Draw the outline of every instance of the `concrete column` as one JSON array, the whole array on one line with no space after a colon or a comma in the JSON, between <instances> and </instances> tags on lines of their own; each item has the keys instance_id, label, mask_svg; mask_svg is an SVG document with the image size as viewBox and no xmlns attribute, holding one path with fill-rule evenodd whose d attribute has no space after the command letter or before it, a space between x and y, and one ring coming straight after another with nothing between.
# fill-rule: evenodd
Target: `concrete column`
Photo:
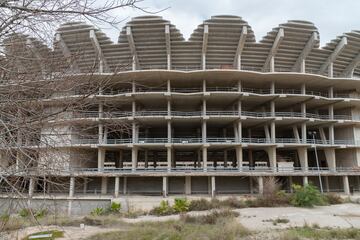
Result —
<instances>
[{"instance_id":1,"label":"concrete column","mask_svg":"<svg viewBox=\"0 0 360 240\"><path fill-rule=\"evenodd\" d=\"M271 116L274 117L275 117L275 101L274 100L270 102L270 108Z\"/></svg>"},{"instance_id":2,"label":"concrete column","mask_svg":"<svg viewBox=\"0 0 360 240\"><path fill-rule=\"evenodd\" d=\"M172 149L171 147L167 147L167 170L170 171L171 171L172 165Z\"/></svg>"},{"instance_id":3,"label":"concrete column","mask_svg":"<svg viewBox=\"0 0 360 240\"><path fill-rule=\"evenodd\" d=\"M291 194L293 191L292 187L293 183L293 181L292 176L289 176L289 190Z\"/></svg>"},{"instance_id":4,"label":"concrete column","mask_svg":"<svg viewBox=\"0 0 360 240\"><path fill-rule=\"evenodd\" d=\"M241 80L238 80L238 91L241 92L242 90L242 84Z\"/></svg>"},{"instance_id":5,"label":"concrete column","mask_svg":"<svg viewBox=\"0 0 360 240\"><path fill-rule=\"evenodd\" d=\"M216 193L216 185L215 176L211 176L211 197L215 197Z\"/></svg>"},{"instance_id":6,"label":"concrete column","mask_svg":"<svg viewBox=\"0 0 360 240\"><path fill-rule=\"evenodd\" d=\"M136 85L135 81L132 81L132 93L135 93L136 91Z\"/></svg>"},{"instance_id":7,"label":"concrete column","mask_svg":"<svg viewBox=\"0 0 360 240\"><path fill-rule=\"evenodd\" d=\"M103 127L104 129L103 124L99 124L98 127L98 143L101 144L103 143L103 138L104 140L103 135L103 131L104 133L103 129Z\"/></svg>"},{"instance_id":8,"label":"concrete column","mask_svg":"<svg viewBox=\"0 0 360 240\"><path fill-rule=\"evenodd\" d=\"M334 126L332 123L329 127L329 140L330 144L334 145L335 144L334 141L335 140L334 133Z\"/></svg>"},{"instance_id":9,"label":"concrete column","mask_svg":"<svg viewBox=\"0 0 360 240\"><path fill-rule=\"evenodd\" d=\"M276 171L276 166L277 168L276 161L276 147L268 147L267 151L269 160L270 167L275 171Z\"/></svg>"},{"instance_id":10,"label":"concrete column","mask_svg":"<svg viewBox=\"0 0 360 240\"><path fill-rule=\"evenodd\" d=\"M136 103L134 99L132 102L132 116L135 117L136 113Z\"/></svg>"},{"instance_id":11,"label":"concrete column","mask_svg":"<svg viewBox=\"0 0 360 240\"><path fill-rule=\"evenodd\" d=\"M205 147L202 148L203 163L203 167L204 171L207 171L207 148Z\"/></svg>"},{"instance_id":12,"label":"concrete column","mask_svg":"<svg viewBox=\"0 0 360 240\"><path fill-rule=\"evenodd\" d=\"M350 190L348 176L343 176L343 184L344 192L345 194L350 195Z\"/></svg>"},{"instance_id":13,"label":"concrete column","mask_svg":"<svg viewBox=\"0 0 360 240\"><path fill-rule=\"evenodd\" d=\"M237 164L237 166L240 172L242 170L243 154L242 146L236 146L235 148L236 152Z\"/></svg>"},{"instance_id":14,"label":"concrete column","mask_svg":"<svg viewBox=\"0 0 360 240\"><path fill-rule=\"evenodd\" d=\"M191 193L191 176L185 176L185 193L186 195L190 195Z\"/></svg>"},{"instance_id":15,"label":"concrete column","mask_svg":"<svg viewBox=\"0 0 360 240\"><path fill-rule=\"evenodd\" d=\"M275 94L275 82L273 81L272 80L270 88L270 92L271 94Z\"/></svg>"},{"instance_id":16,"label":"concrete column","mask_svg":"<svg viewBox=\"0 0 360 240\"><path fill-rule=\"evenodd\" d=\"M301 88L301 94L305 95L306 93L306 84L304 83L302 83Z\"/></svg>"},{"instance_id":17,"label":"concrete column","mask_svg":"<svg viewBox=\"0 0 360 240\"><path fill-rule=\"evenodd\" d=\"M69 196L70 198L74 197L75 187L75 177L70 177L70 181L69 192Z\"/></svg>"},{"instance_id":18,"label":"concrete column","mask_svg":"<svg viewBox=\"0 0 360 240\"><path fill-rule=\"evenodd\" d=\"M329 66L328 67L328 77L332 78L333 76L333 62L330 62Z\"/></svg>"},{"instance_id":19,"label":"concrete column","mask_svg":"<svg viewBox=\"0 0 360 240\"><path fill-rule=\"evenodd\" d=\"M252 167L254 167L253 154L252 148L251 150L249 147L248 151L249 165Z\"/></svg>"},{"instance_id":20,"label":"concrete column","mask_svg":"<svg viewBox=\"0 0 360 240\"><path fill-rule=\"evenodd\" d=\"M242 140L242 122L240 121L238 121L238 127L237 125L238 135L238 141L241 142Z\"/></svg>"},{"instance_id":21,"label":"concrete column","mask_svg":"<svg viewBox=\"0 0 360 240\"><path fill-rule=\"evenodd\" d=\"M167 121L167 133L168 143L171 143L172 139L172 132L171 121Z\"/></svg>"},{"instance_id":22,"label":"concrete column","mask_svg":"<svg viewBox=\"0 0 360 240\"><path fill-rule=\"evenodd\" d=\"M132 149L132 156L131 154L132 160L132 170L135 171L137 167L138 155L138 151L137 147L133 146Z\"/></svg>"},{"instance_id":23,"label":"concrete column","mask_svg":"<svg viewBox=\"0 0 360 240\"><path fill-rule=\"evenodd\" d=\"M307 127L305 122L301 124L301 132L302 142L305 144L307 141Z\"/></svg>"},{"instance_id":24,"label":"concrete column","mask_svg":"<svg viewBox=\"0 0 360 240\"><path fill-rule=\"evenodd\" d=\"M276 134L275 121L271 121L270 127L271 129L271 139L272 143L275 143L276 141Z\"/></svg>"},{"instance_id":25,"label":"concrete column","mask_svg":"<svg viewBox=\"0 0 360 240\"><path fill-rule=\"evenodd\" d=\"M105 149L99 148L98 149L98 171L103 171L104 167L105 157Z\"/></svg>"},{"instance_id":26,"label":"concrete column","mask_svg":"<svg viewBox=\"0 0 360 240\"><path fill-rule=\"evenodd\" d=\"M107 194L108 178L106 177L102 177L101 180L101 194L105 194L103 195Z\"/></svg>"},{"instance_id":27,"label":"concrete column","mask_svg":"<svg viewBox=\"0 0 360 240\"><path fill-rule=\"evenodd\" d=\"M167 92L170 93L171 91L171 82L168 78L167 83Z\"/></svg>"},{"instance_id":28,"label":"concrete column","mask_svg":"<svg viewBox=\"0 0 360 240\"><path fill-rule=\"evenodd\" d=\"M332 103L330 106L329 104L328 111L329 117L330 119L334 119L334 107Z\"/></svg>"},{"instance_id":29,"label":"concrete column","mask_svg":"<svg viewBox=\"0 0 360 240\"><path fill-rule=\"evenodd\" d=\"M303 183L304 187L306 185L308 185L308 176L304 176L303 179Z\"/></svg>"},{"instance_id":30,"label":"concrete column","mask_svg":"<svg viewBox=\"0 0 360 240\"><path fill-rule=\"evenodd\" d=\"M300 67L300 71L301 73L305 73L306 69L306 63L305 59L302 59L301 62Z\"/></svg>"},{"instance_id":31,"label":"concrete column","mask_svg":"<svg viewBox=\"0 0 360 240\"><path fill-rule=\"evenodd\" d=\"M324 176L324 181L325 189L324 190L325 192L329 192L330 190L329 185L329 181L328 176Z\"/></svg>"},{"instance_id":32,"label":"concrete column","mask_svg":"<svg viewBox=\"0 0 360 240\"><path fill-rule=\"evenodd\" d=\"M137 142L137 135L136 137L137 129L136 124L134 121L132 124L132 142L133 144Z\"/></svg>"},{"instance_id":33,"label":"concrete column","mask_svg":"<svg viewBox=\"0 0 360 240\"><path fill-rule=\"evenodd\" d=\"M163 177L163 188L162 186L163 197L166 198L168 194L168 177L164 176Z\"/></svg>"},{"instance_id":34,"label":"concrete column","mask_svg":"<svg viewBox=\"0 0 360 240\"><path fill-rule=\"evenodd\" d=\"M115 177L115 187L114 194L115 198L118 198L119 196L120 179L119 177Z\"/></svg>"},{"instance_id":35,"label":"concrete column","mask_svg":"<svg viewBox=\"0 0 360 240\"><path fill-rule=\"evenodd\" d=\"M29 193L28 193L30 198L33 197L34 190L35 186L35 181L33 177L32 176L29 180Z\"/></svg>"},{"instance_id":36,"label":"concrete column","mask_svg":"<svg viewBox=\"0 0 360 240\"><path fill-rule=\"evenodd\" d=\"M258 178L258 192L261 196L262 195L264 191L263 192L264 188L263 183L263 178L264 177L260 176Z\"/></svg>"},{"instance_id":37,"label":"concrete column","mask_svg":"<svg viewBox=\"0 0 360 240\"><path fill-rule=\"evenodd\" d=\"M170 118L171 114L171 101L169 98L167 101L167 114Z\"/></svg>"},{"instance_id":38,"label":"concrete column","mask_svg":"<svg viewBox=\"0 0 360 240\"><path fill-rule=\"evenodd\" d=\"M299 147L301 148L297 148L297 150L302 171L308 171L308 155L307 148L305 147Z\"/></svg>"},{"instance_id":39,"label":"concrete column","mask_svg":"<svg viewBox=\"0 0 360 240\"><path fill-rule=\"evenodd\" d=\"M202 142L205 143L206 143L207 133L207 126L206 121L203 121L202 124Z\"/></svg>"},{"instance_id":40,"label":"concrete column","mask_svg":"<svg viewBox=\"0 0 360 240\"><path fill-rule=\"evenodd\" d=\"M274 72L275 70L275 58L273 55L270 60L270 72Z\"/></svg>"},{"instance_id":41,"label":"concrete column","mask_svg":"<svg viewBox=\"0 0 360 240\"><path fill-rule=\"evenodd\" d=\"M328 90L328 94L329 98L334 98L334 90L333 86L330 86Z\"/></svg>"},{"instance_id":42,"label":"concrete column","mask_svg":"<svg viewBox=\"0 0 360 240\"><path fill-rule=\"evenodd\" d=\"M204 92L208 91L206 90L207 86L205 78L202 83L203 92Z\"/></svg>"},{"instance_id":43,"label":"concrete column","mask_svg":"<svg viewBox=\"0 0 360 240\"><path fill-rule=\"evenodd\" d=\"M329 149L324 149L326 159L328 167L330 171L336 171L336 160L335 149L331 148L327 148Z\"/></svg>"},{"instance_id":44,"label":"concrete column","mask_svg":"<svg viewBox=\"0 0 360 240\"><path fill-rule=\"evenodd\" d=\"M72 200L69 200L68 203L68 216L71 216L72 210Z\"/></svg>"},{"instance_id":45,"label":"concrete column","mask_svg":"<svg viewBox=\"0 0 360 240\"><path fill-rule=\"evenodd\" d=\"M127 177L124 177L123 180L123 194L126 195L127 193Z\"/></svg>"}]
</instances>

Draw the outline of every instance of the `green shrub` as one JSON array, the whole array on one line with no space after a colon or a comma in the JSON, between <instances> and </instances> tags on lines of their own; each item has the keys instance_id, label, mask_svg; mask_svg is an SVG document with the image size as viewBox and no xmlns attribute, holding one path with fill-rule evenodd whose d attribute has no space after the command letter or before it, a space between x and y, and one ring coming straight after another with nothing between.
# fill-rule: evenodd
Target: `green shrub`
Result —
<instances>
[{"instance_id":1,"label":"green shrub","mask_svg":"<svg viewBox=\"0 0 360 240\"><path fill-rule=\"evenodd\" d=\"M8 222L10 218L10 214L6 213L5 213L1 215L0 216L0 221L3 222Z\"/></svg>"},{"instance_id":2,"label":"green shrub","mask_svg":"<svg viewBox=\"0 0 360 240\"><path fill-rule=\"evenodd\" d=\"M292 185L294 192L291 202L292 205L302 207L312 207L315 205L324 205L325 203L324 199L316 187L310 184L308 184L304 186L305 187L298 185Z\"/></svg>"},{"instance_id":3,"label":"green shrub","mask_svg":"<svg viewBox=\"0 0 360 240\"><path fill-rule=\"evenodd\" d=\"M90 214L93 216L99 216L104 214L105 212L103 208L99 207L98 207L94 209L93 209Z\"/></svg>"},{"instance_id":4,"label":"green shrub","mask_svg":"<svg viewBox=\"0 0 360 240\"><path fill-rule=\"evenodd\" d=\"M109 209L111 213L119 213L121 209L121 205L120 203L112 202Z\"/></svg>"},{"instance_id":5,"label":"green shrub","mask_svg":"<svg viewBox=\"0 0 360 240\"><path fill-rule=\"evenodd\" d=\"M183 198L175 198L175 202L173 206L173 208L174 212L178 213L187 212L189 209L189 201L188 203L187 199Z\"/></svg>"},{"instance_id":6,"label":"green shrub","mask_svg":"<svg viewBox=\"0 0 360 240\"><path fill-rule=\"evenodd\" d=\"M174 212L170 205L169 205L168 201L162 200L159 206L154 208L150 211L150 214L153 214L159 216L169 215L173 213Z\"/></svg>"},{"instance_id":7,"label":"green shrub","mask_svg":"<svg viewBox=\"0 0 360 240\"><path fill-rule=\"evenodd\" d=\"M31 215L32 211L32 210L28 208L24 208L22 209L18 212L19 216L25 218Z\"/></svg>"},{"instance_id":8,"label":"green shrub","mask_svg":"<svg viewBox=\"0 0 360 240\"><path fill-rule=\"evenodd\" d=\"M226 207L233 208L242 208L246 207L246 205L244 201L240 200L235 197L230 197L222 201L222 205Z\"/></svg>"}]
</instances>

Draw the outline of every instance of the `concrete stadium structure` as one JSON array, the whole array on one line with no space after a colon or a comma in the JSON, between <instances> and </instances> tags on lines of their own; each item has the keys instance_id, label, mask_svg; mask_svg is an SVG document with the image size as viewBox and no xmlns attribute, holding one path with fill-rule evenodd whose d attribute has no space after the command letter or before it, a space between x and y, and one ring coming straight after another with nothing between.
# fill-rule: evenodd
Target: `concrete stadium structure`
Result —
<instances>
[{"instance_id":1,"label":"concrete stadium structure","mask_svg":"<svg viewBox=\"0 0 360 240\"><path fill-rule=\"evenodd\" d=\"M239 16L213 16L198 26L188 40L184 39L178 29L168 21L156 16L134 17L121 31L118 43L114 43L98 29L84 23L70 23L62 25L56 32L55 54L72 55L81 50L86 52L86 57L73 63L72 69L76 75L86 74L86 69L98 61L99 67L93 78L101 79L113 74L111 88L100 89L86 110L68 113L57 125L57 129L62 132L62 137L51 137L58 145L57 150L43 158L39 156L39 161L47 161L50 168L62 170L52 176L69 182L69 189L60 194L68 194L69 199L92 195L113 198L128 194L172 195L171 194L240 194L261 193L263 189L263 177L274 176L282 183L282 189L290 191L292 183L304 184L311 181L318 186L320 174L325 191L345 192L360 191L360 31L352 31L339 36L320 49L318 29L311 23L304 21L289 21L271 30L260 42L256 42L252 28ZM115 132L110 130L108 126L117 122L127 123L127 130ZM41 189L31 178L28 184L30 197ZM3 166L12 167L5 156L1 159ZM49 184L46 191L50 194L57 193ZM71 94L75 96L81 95L81 89L76 89Z\"/></svg>"}]
</instances>

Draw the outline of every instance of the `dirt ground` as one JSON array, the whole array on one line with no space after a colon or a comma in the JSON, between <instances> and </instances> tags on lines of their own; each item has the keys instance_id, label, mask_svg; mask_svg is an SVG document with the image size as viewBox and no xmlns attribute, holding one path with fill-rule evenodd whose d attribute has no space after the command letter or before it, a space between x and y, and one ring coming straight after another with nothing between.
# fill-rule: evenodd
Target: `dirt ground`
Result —
<instances>
[{"instance_id":1,"label":"dirt ground","mask_svg":"<svg viewBox=\"0 0 360 240\"><path fill-rule=\"evenodd\" d=\"M342 228L360 228L360 204L348 203L344 204L318 207L309 209L303 208L288 207L274 208L248 208L233 210L240 213L238 220L243 226L251 230L260 232L250 239L273 239L269 234L276 234L275 230L279 230L297 226L301 227L306 224L311 225L316 224L321 227ZM118 230L126 230L126 227L110 228L106 228L91 226L85 226L85 230L78 227L41 226L43 227L30 227L12 234L8 239L21 239L27 235L35 232L49 230L57 229L65 232L63 240L85 239L94 234ZM178 215L160 217L152 216L144 216L134 219L123 219L124 222L133 223L148 221L163 221L180 219ZM274 224L275 219L288 219L289 223L280 223ZM206 210L202 212L191 212L190 215L204 215L208 213Z\"/></svg>"}]
</instances>

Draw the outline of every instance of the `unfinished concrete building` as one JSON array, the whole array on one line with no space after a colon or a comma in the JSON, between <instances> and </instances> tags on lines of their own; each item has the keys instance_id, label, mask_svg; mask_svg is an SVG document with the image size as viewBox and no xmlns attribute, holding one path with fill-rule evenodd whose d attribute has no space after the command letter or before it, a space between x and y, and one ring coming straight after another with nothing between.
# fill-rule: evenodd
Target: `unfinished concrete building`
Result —
<instances>
[{"instance_id":1,"label":"unfinished concrete building","mask_svg":"<svg viewBox=\"0 0 360 240\"><path fill-rule=\"evenodd\" d=\"M292 183L302 184L310 182L318 186L321 178L324 190L349 193L360 189L360 31L351 31L339 36L323 47L319 48L319 32L312 23L305 21L289 21L274 28L258 43L249 24L238 16L215 16L201 23L187 41L174 25L158 16L135 17L122 28L117 44L113 42L98 29L85 23L70 23L62 25L57 31L55 54L75 55L80 48L86 51L87 57L73 63L74 75L86 74L87 67L98 61L99 67L92 77L99 79L112 75L110 87L99 89L86 109L70 112L56 123L56 130L62 132L61 137L51 136L56 148L45 150L46 155L39 155L39 162L45 161L49 167L60 170L47 177L60 177L69 184L69 188L60 194L67 194L70 198L93 194L111 198L129 194L152 195L191 194L247 194L263 192L263 177L274 176L281 182L283 190L290 191ZM43 189L36 181L30 179L28 186L30 196ZM10 167L19 161L12 162L3 154L1 159L3 166ZM86 93L79 88L65 95L76 97ZM124 130L115 130L111 127L118 122L126 124ZM58 193L48 183L46 192L50 194ZM48 128L41 131L41 139L47 138Z\"/></svg>"}]
</instances>

